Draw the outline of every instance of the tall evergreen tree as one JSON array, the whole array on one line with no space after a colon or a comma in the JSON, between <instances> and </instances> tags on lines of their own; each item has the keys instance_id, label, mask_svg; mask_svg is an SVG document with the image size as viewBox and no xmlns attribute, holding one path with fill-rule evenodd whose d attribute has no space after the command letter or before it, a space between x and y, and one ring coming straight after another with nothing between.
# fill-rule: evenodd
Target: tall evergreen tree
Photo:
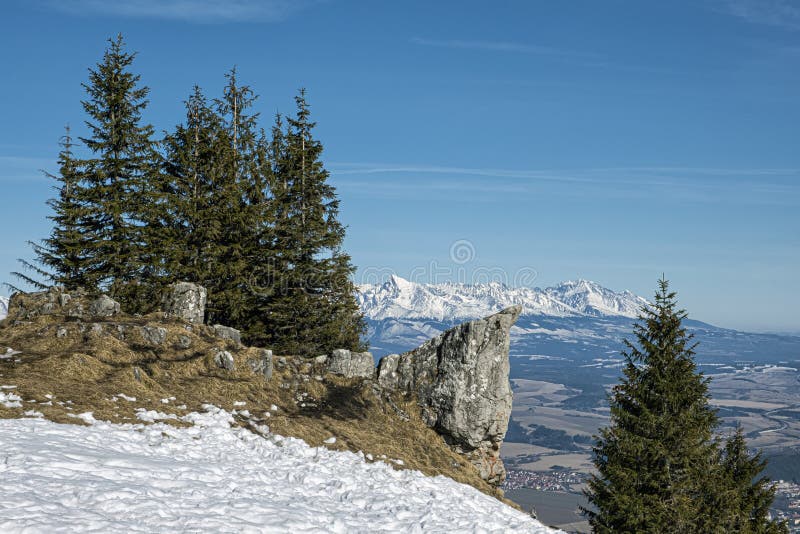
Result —
<instances>
[{"instance_id":1,"label":"tall evergreen tree","mask_svg":"<svg viewBox=\"0 0 800 534\"><path fill-rule=\"evenodd\" d=\"M246 331L250 330L254 315L254 297L249 284L254 264L262 257L269 220L269 208L266 169L266 141L257 129L258 114L250 111L257 98L249 86L240 84L235 67L226 75L227 81L223 96L215 101L217 113L222 121L224 131L230 144L224 166L224 178L220 185L220 200L225 209L221 214L222 240L218 248L221 270L216 281L216 294L210 290L208 311L210 320L233 325Z\"/></svg>"},{"instance_id":2,"label":"tall evergreen tree","mask_svg":"<svg viewBox=\"0 0 800 534\"><path fill-rule=\"evenodd\" d=\"M273 201L275 205L272 250L273 284L265 294L260 307L269 327L257 341L285 352L307 354L327 352L335 348L361 349L364 322L354 296L356 290L350 278L354 270L349 257L341 248L346 231L338 220L339 201L321 160L322 144L311 135L315 124L311 120L304 90L296 97L297 113L289 119L285 133L278 135L280 124L274 130L271 148Z\"/></svg>"},{"instance_id":3,"label":"tall evergreen tree","mask_svg":"<svg viewBox=\"0 0 800 534\"><path fill-rule=\"evenodd\" d=\"M712 466L713 447L711 437L718 418L708 403L708 382L696 368L691 338L681 324L687 313L676 308L675 294L668 291L668 281L661 279L653 308L645 308L634 329L637 345L626 340L624 376L611 394L611 426L602 429L594 450L595 464L600 474L590 479L588 497L598 510L587 514L596 532L660 532L666 527L675 532L699 532L699 526L707 511L702 509L704 488L702 482Z\"/></svg>"},{"instance_id":4,"label":"tall evergreen tree","mask_svg":"<svg viewBox=\"0 0 800 534\"><path fill-rule=\"evenodd\" d=\"M52 209L53 214L48 217L54 223L51 235L40 243L30 242L36 256L35 263L24 260L19 260L29 275L21 272L11 273L22 281L38 289L43 289L52 284L61 285L71 290L87 285L86 275L88 266L83 252L87 242L81 227L88 213L81 200L83 193L81 177L73 151L73 141L69 127L66 127L65 135L60 140L61 150L58 157L59 170L57 174L44 173L56 182L57 197L47 201L48 206Z\"/></svg>"},{"instance_id":5,"label":"tall evergreen tree","mask_svg":"<svg viewBox=\"0 0 800 534\"><path fill-rule=\"evenodd\" d=\"M732 482L732 470L722 467L734 452L721 454L714 432L718 422L716 412L709 405L708 380L699 372L693 359L695 346L682 324L687 315L685 311L677 309L675 293L669 291L668 282L662 278L653 306L644 308L634 329L636 344L626 341L626 363L620 383L614 387L610 397L611 419L609 426L601 430L594 448L594 463L599 473L589 480L587 496L596 509L585 511L595 532L685 532L690 533L725 532L732 519L740 517L742 504L748 507L747 516L756 505L738 498L743 482ZM752 470L759 466L744 461Z\"/></svg>"},{"instance_id":6,"label":"tall evergreen tree","mask_svg":"<svg viewBox=\"0 0 800 534\"><path fill-rule=\"evenodd\" d=\"M126 285L142 277L147 262L143 245L142 224L148 206L143 201L148 181L152 176L157 156L152 138L153 127L143 123L141 115L147 104L148 87L139 86L140 77L129 71L136 54L126 52L122 35L111 40L102 60L95 69L90 69L89 82L83 85L89 98L82 103L88 119L89 136L81 139L91 153L91 158L81 161L81 175L85 185L85 201L88 213L83 229L86 239L85 255L89 266L85 277L89 285L108 289L112 296L125 300Z\"/></svg>"}]
</instances>

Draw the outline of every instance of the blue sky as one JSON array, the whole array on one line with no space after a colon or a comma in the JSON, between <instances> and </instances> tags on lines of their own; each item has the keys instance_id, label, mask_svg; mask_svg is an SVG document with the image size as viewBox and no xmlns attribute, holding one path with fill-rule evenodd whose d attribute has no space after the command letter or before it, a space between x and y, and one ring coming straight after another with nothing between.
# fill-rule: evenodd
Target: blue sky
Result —
<instances>
[{"instance_id":1,"label":"blue sky","mask_svg":"<svg viewBox=\"0 0 800 534\"><path fill-rule=\"evenodd\" d=\"M138 55L135 68L152 91L145 118L161 132L183 119L182 103L195 82L216 97L229 67L237 65L241 79L261 95L257 105L268 126L275 111L291 111L295 90L306 86L329 170L342 200L342 220L349 226L347 244L362 279L391 272L421 280L470 279L482 273L540 287L579 277L649 296L663 271L692 317L724 326L750 330L800 331L797 299L800 292L800 2L789 0L598 1L394 2L327 0L131 0L8 0L0 8L0 117L0 252L0 282L9 280L18 257L31 257L25 240L42 238L50 232L44 201L53 193L39 169L53 169L63 125L82 131L81 84L102 54L107 38L121 31Z\"/></svg>"}]
</instances>

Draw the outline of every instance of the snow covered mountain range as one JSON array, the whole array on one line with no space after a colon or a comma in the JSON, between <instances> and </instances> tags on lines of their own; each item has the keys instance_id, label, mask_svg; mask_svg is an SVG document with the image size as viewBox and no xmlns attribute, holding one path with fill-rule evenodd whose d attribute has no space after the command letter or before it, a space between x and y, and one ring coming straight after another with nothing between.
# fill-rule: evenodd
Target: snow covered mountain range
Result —
<instances>
[{"instance_id":1,"label":"snow covered mountain range","mask_svg":"<svg viewBox=\"0 0 800 534\"><path fill-rule=\"evenodd\" d=\"M376 357L412 349L428 339L461 322L486 316L514 304L523 305L523 314L512 329L512 373L524 361L547 359L585 361L617 354L623 348L622 339L631 337L632 325L640 310L649 301L628 291L617 292L588 280L568 281L546 288L511 287L496 283L478 285L415 283L393 275L386 283L360 286L359 302L367 320L370 349ZM766 356L771 358L794 357L800 352L800 337L745 333L718 327L695 320L687 320L686 325L701 344L698 356L701 360L718 361L722 359L759 360Z\"/></svg>"},{"instance_id":2,"label":"snow covered mountain range","mask_svg":"<svg viewBox=\"0 0 800 534\"><path fill-rule=\"evenodd\" d=\"M6 317L8 308L8 303L9 299L6 297L0 296L0 320L1 320Z\"/></svg>"},{"instance_id":3,"label":"snow covered mountain range","mask_svg":"<svg viewBox=\"0 0 800 534\"><path fill-rule=\"evenodd\" d=\"M523 315L544 315L557 317L608 316L636 317L647 300L628 291L617 293L588 280L568 281L544 289L523 287L515 288L498 283L479 285L453 284L427 284L415 283L393 275L386 283L379 285L360 285L359 303L367 318L374 321L389 319L431 319L444 322L472 319L485 316L515 304L523 305Z\"/></svg>"}]
</instances>

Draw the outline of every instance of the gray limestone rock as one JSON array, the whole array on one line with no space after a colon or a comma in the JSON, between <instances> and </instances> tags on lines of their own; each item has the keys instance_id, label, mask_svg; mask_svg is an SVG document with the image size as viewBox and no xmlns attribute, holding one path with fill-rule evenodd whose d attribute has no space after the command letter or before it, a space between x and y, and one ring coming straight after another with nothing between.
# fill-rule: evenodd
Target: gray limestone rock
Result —
<instances>
[{"instance_id":1,"label":"gray limestone rock","mask_svg":"<svg viewBox=\"0 0 800 534\"><path fill-rule=\"evenodd\" d=\"M217 349L214 355L214 363L220 368L231 371L235 369L234 359L231 353L227 351L223 350Z\"/></svg>"},{"instance_id":2,"label":"gray limestone rock","mask_svg":"<svg viewBox=\"0 0 800 534\"><path fill-rule=\"evenodd\" d=\"M505 469L499 456L499 449L508 427L512 404L512 393L509 380L509 355L510 329L521 312L521 306L513 306L494 315L457 326L411 351L400 355L391 355L382 359L378 368L378 383L386 389L416 393L420 399L423 420L437 431L454 450L465 455L477 468L484 479L493 484L501 484L505 477Z\"/></svg>"},{"instance_id":3,"label":"gray limestone rock","mask_svg":"<svg viewBox=\"0 0 800 534\"><path fill-rule=\"evenodd\" d=\"M233 341L237 346L241 346L241 335L240 331L234 328L217 324L213 326L214 331L217 337L224 339L228 339Z\"/></svg>"},{"instance_id":4,"label":"gray limestone rock","mask_svg":"<svg viewBox=\"0 0 800 534\"><path fill-rule=\"evenodd\" d=\"M8 307L8 318L9 322L30 320L42 315L59 315L80 320L87 320L109 316L119 313L119 304L105 295L90 303L89 297L85 291L80 289L68 293L64 288L56 286L40 292L28 293L17 292L11 297Z\"/></svg>"},{"instance_id":5,"label":"gray limestone rock","mask_svg":"<svg viewBox=\"0 0 800 534\"><path fill-rule=\"evenodd\" d=\"M204 287L188 282L178 282L168 287L163 296L162 303L162 309L169 316L176 317L191 323L202 324L204 319L207 295L207 291Z\"/></svg>"},{"instance_id":6,"label":"gray limestone rock","mask_svg":"<svg viewBox=\"0 0 800 534\"><path fill-rule=\"evenodd\" d=\"M375 374L375 367L373 358L371 353L367 352L352 352L346 349L335 349L327 361L328 371L337 374L350 378L358 377L361 378L372 378Z\"/></svg>"},{"instance_id":7,"label":"gray limestone rock","mask_svg":"<svg viewBox=\"0 0 800 534\"><path fill-rule=\"evenodd\" d=\"M145 326L140 328L139 332L143 340L150 345L160 346L166 341L167 331L164 327L159 327Z\"/></svg>"},{"instance_id":8,"label":"gray limestone rock","mask_svg":"<svg viewBox=\"0 0 800 534\"><path fill-rule=\"evenodd\" d=\"M175 344L176 348L184 350L188 349L192 346L192 341L190 337L185 335L179 335L177 340Z\"/></svg>"},{"instance_id":9,"label":"gray limestone rock","mask_svg":"<svg viewBox=\"0 0 800 534\"><path fill-rule=\"evenodd\" d=\"M92 318L102 318L111 317L120 313L120 304L106 295L102 295L90 303L89 308L89 313ZM67 302L71 302L70 298Z\"/></svg>"},{"instance_id":10,"label":"gray limestone rock","mask_svg":"<svg viewBox=\"0 0 800 534\"><path fill-rule=\"evenodd\" d=\"M271 379L273 372L273 354L271 350L267 349L260 349L258 358L252 358L248 360L248 364L253 372L257 374L262 374L267 380Z\"/></svg>"}]
</instances>

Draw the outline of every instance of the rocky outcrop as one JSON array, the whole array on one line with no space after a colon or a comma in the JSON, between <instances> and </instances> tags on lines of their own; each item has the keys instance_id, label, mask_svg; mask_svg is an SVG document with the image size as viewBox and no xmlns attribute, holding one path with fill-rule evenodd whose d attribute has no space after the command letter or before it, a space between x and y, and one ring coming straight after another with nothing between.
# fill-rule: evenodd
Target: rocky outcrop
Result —
<instances>
[{"instance_id":1,"label":"rocky outcrop","mask_svg":"<svg viewBox=\"0 0 800 534\"><path fill-rule=\"evenodd\" d=\"M17 321L28 321L40 316L53 315L61 315L71 319L87 321L112 317L120 313L120 304L104 294L94 298L84 290L68 291L61 287L52 287L45 291L30 293L16 293L11 297L8 308L8 320L12 322Z\"/></svg>"},{"instance_id":2,"label":"rocky outcrop","mask_svg":"<svg viewBox=\"0 0 800 534\"><path fill-rule=\"evenodd\" d=\"M163 294L162 303L162 308L167 316L179 318L191 323L202 324L204 321L205 310L207 298L207 292L204 287L188 282L180 282L170 285Z\"/></svg>"},{"instance_id":3,"label":"rocky outcrop","mask_svg":"<svg viewBox=\"0 0 800 534\"><path fill-rule=\"evenodd\" d=\"M505 469L499 456L499 450L507 429L512 407L512 393L509 380L509 355L510 329L522 311L521 306L513 306L489 317L465 323L450 330L407 353L387 356L380 361L377 374L378 383L386 390L415 393L419 399L423 418L428 425L437 431L454 450L466 456L479 471L483 479L493 484L501 484L505 477Z\"/></svg>"},{"instance_id":4,"label":"rocky outcrop","mask_svg":"<svg viewBox=\"0 0 800 534\"><path fill-rule=\"evenodd\" d=\"M332 352L330 357L324 359L321 363L326 363L328 371L349 378L371 378L375 376L375 366L372 354L368 352L354 352L344 349L337 349Z\"/></svg>"}]
</instances>

